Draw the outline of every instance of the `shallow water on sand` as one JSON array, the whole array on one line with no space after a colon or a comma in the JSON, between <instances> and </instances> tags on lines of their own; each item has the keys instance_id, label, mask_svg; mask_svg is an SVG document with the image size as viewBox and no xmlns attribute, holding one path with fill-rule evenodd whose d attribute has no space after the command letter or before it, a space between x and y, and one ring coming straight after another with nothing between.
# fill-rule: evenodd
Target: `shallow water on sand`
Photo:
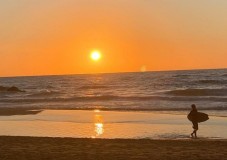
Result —
<instances>
[{"instance_id":1,"label":"shallow water on sand","mask_svg":"<svg viewBox=\"0 0 227 160\"><path fill-rule=\"evenodd\" d=\"M74 110L46 110L36 115L8 116L0 116L0 135L25 136L52 137L64 137L87 138L133 138L170 139L188 139L192 130L191 123L187 120L186 115L155 112L134 112L106 111L102 111L96 110L92 111ZM211 116L208 121L199 124L198 136L201 138L220 138L227 139L227 127L226 123L227 117L219 117Z\"/></svg>"}]
</instances>

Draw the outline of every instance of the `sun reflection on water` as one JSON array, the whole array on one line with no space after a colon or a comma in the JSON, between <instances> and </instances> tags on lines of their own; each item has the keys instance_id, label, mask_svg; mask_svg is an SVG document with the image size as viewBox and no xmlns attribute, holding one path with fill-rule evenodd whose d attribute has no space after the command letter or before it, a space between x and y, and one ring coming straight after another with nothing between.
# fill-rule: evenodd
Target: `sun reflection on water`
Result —
<instances>
[{"instance_id":1,"label":"sun reflection on water","mask_svg":"<svg viewBox=\"0 0 227 160\"><path fill-rule=\"evenodd\" d=\"M96 136L99 136L103 134L104 133L103 124L101 123L95 123L95 128Z\"/></svg>"},{"instance_id":2,"label":"sun reflection on water","mask_svg":"<svg viewBox=\"0 0 227 160\"><path fill-rule=\"evenodd\" d=\"M101 136L104 132L104 131L103 116L101 115L97 115L97 113L94 117L94 121L95 131L94 129L95 133L95 137Z\"/></svg>"}]
</instances>

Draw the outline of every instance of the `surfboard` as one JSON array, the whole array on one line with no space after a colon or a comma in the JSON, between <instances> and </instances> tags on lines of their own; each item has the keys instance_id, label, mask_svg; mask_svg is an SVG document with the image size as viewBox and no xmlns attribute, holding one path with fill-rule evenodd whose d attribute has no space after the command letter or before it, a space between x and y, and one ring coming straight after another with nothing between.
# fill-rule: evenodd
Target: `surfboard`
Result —
<instances>
[{"instance_id":1,"label":"surfboard","mask_svg":"<svg viewBox=\"0 0 227 160\"><path fill-rule=\"evenodd\" d=\"M192 117L189 113L187 117L189 120L190 121L197 121L198 123L207 121L209 118L209 117L206 113L198 112L197 111L196 117Z\"/></svg>"}]
</instances>

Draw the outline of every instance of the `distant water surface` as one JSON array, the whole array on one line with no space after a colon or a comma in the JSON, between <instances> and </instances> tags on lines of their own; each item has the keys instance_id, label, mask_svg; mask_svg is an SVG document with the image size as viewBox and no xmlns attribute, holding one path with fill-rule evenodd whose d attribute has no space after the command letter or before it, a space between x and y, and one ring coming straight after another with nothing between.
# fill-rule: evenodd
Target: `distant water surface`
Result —
<instances>
[{"instance_id":1,"label":"distant water surface","mask_svg":"<svg viewBox=\"0 0 227 160\"><path fill-rule=\"evenodd\" d=\"M147 110L170 111L187 111L192 103L195 103L200 110L208 110L215 115L227 116L227 69L222 69L218 70L202 70L180 71L156 72L130 73L101 74L85 75L74 75L52 76L20 77L0 78L0 107L19 107L42 108L57 108L90 109L95 109L126 110ZM11 91L6 91L5 88L13 86L18 88L23 92Z\"/></svg>"}]
</instances>

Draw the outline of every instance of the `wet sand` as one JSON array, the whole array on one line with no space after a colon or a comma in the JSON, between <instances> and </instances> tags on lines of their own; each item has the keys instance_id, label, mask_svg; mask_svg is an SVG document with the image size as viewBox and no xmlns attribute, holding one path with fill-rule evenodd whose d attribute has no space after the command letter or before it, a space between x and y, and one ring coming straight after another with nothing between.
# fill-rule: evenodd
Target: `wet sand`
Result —
<instances>
[{"instance_id":1,"label":"wet sand","mask_svg":"<svg viewBox=\"0 0 227 160\"><path fill-rule=\"evenodd\" d=\"M151 159L155 160L158 159L179 160L183 159L186 160L212 160L217 159L222 160L227 159L227 140L206 140L202 139L193 140L195 139L185 140L160 140L138 139L85 139L63 138L48 138L16 137L12 137L2 136L0 139L0 159L15 160L25 160L56 159L64 160L87 159L103 159L107 160L132 159L141 159L139 160Z\"/></svg>"},{"instance_id":2,"label":"wet sand","mask_svg":"<svg viewBox=\"0 0 227 160\"><path fill-rule=\"evenodd\" d=\"M80 110L44 110L37 114L4 116L0 116L0 136L20 136L43 137L54 137L89 138L103 138L114 139L118 138L125 139L141 139L145 138L154 139L189 139L192 128L192 124L188 120L185 114L176 115L176 114L153 112L124 112L116 111ZM209 120L199 125L198 137L208 139L227 139L227 134L226 117L220 117L210 116Z\"/></svg>"}]
</instances>

